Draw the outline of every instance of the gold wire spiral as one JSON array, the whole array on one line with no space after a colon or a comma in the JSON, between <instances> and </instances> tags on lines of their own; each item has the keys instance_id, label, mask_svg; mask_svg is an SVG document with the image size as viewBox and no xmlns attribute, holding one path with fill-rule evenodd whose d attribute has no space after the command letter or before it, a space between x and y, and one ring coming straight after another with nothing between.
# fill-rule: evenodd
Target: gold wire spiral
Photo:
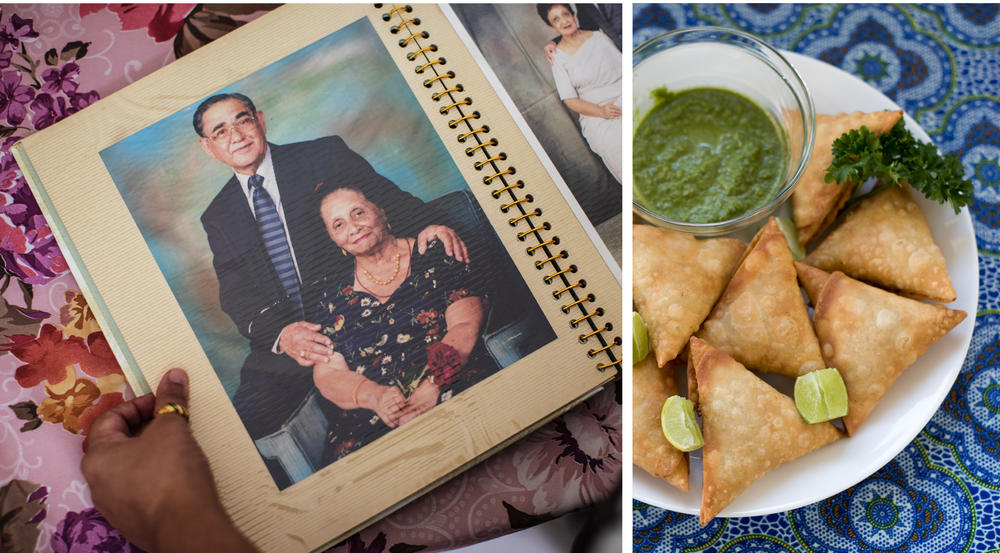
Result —
<instances>
[{"instance_id":1,"label":"gold wire spiral","mask_svg":"<svg viewBox=\"0 0 1000 553\"><path fill-rule=\"evenodd\" d=\"M546 283L547 284L556 278L563 274L568 273L572 273L577 271L577 267L574 265L570 265L570 266L556 272L543 278Z\"/></svg>"},{"instance_id":2,"label":"gold wire spiral","mask_svg":"<svg viewBox=\"0 0 1000 553\"><path fill-rule=\"evenodd\" d=\"M528 230L518 233L517 237L519 240L523 240L532 233L551 229L549 223L546 222L542 224Z\"/></svg>"},{"instance_id":3,"label":"gold wire spiral","mask_svg":"<svg viewBox=\"0 0 1000 553\"><path fill-rule=\"evenodd\" d=\"M457 101L447 106L440 108L439 113L445 114L453 108L456 108L461 105L471 105L472 101L469 97L462 100Z\"/></svg>"},{"instance_id":4,"label":"gold wire spiral","mask_svg":"<svg viewBox=\"0 0 1000 553\"><path fill-rule=\"evenodd\" d=\"M492 191L491 194L494 198L499 199L499 196L505 191L516 188L520 189L525 187L523 181L518 181L513 184L508 184L501 188Z\"/></svg>"},{"instance_id":5,"label":"gold wire spiral","mask_svg":"<svg viewBox=\"0 0 1000 553\"><path fill-rule=\"evenodd\" d=\"M497 155L481 161L475 163L474 166L476 170L480 170L486 165L496 161L502 161L507 158L506 154L501 152L501 153Z\"/></svg>"},{"instance_id":6,"label":"gold wire spiral","mask_svg":"<svg viewBox=\"0 0 1000 553\"><path fill-rule=\"evenodd\" d=\"M536 261L534 264L536 269L540 269L547 263L553 262L558 259L564 259L568 257L568 253L564 250L556 254L551 256L543 260Z\"/></svg>"},{"instance_id":7,"label":"gold wire spiral","mask_svg":"<svg viewBox=\"0 0 1000 553\"><path fill-rule=\"evenodd\" d=\"M423 73L426 69L434 65L443 64L447 61L442 57L440 57L435 59L431 60L420 66L414 71L418 74Z\"/></svg>"},{"instance_id":8,"label":"gold wire spiral","mask_svg":"<svg viewBox=\"0 0 1000 553\"><path fill-rule=\"evenodd\" d=\"M483 178L483 183L488 184L494 179L506 174L514 174L515 170L511 167L503 170L493 175L489 176ZM506 210L502 205L501 210L504 212L506 212L512 204L507 204ZM530 200L521 199L514 203L518 203L521 201L532 201Z\"/></svg>"},{"instance_id":9,"label":"gold wire spiral","mask_svg":"<svg viewBox=\"0 0 1000 553\"><path fill-rule=\"evenodd\" d=\"M429 34L425 31L420 31L422 32L412 34L405 38L400 40L399 45L404 48L411 40L418 38L428 38Z\"/></svg>"},{"instance_id":10,"label":"gold wire spiral","mask_svg":"<svg viewBox=\"0 0 1000 553\"><path fill-rule=\"evenodd\" d=\"M466 155L471 157L474 153L480 149L488 147L496 146L498 143L495 138L491 138L489 141L480 143L480 144L466 148L465 151Z\"/></svg>"},{"instance_id":11,"label":"gold wire spiral","mask_svg":"<svg viewBox=\"0 0 1000 553\"><path fill-rule=\"evenodd\" d=\"M529 202L533 201L533 198L529 195L510 202L501 206L500 208L502 212L507 212L512 207L520 203ZM494 175L494 177L499 176L499 175Z\"/></svg>"},{"instance_id":12,"label":"gold wire spiral","mask_svg":"<svg viewBox=\"0 0 1000 553\"><path fill-rule=\"evenodd\" d=\"M407 19L402 21L402 22L390 29L390 30L394 35L401 28L407 25L412 24L419 24L420 20L416 18Z\"/></svg>"},{"instance_id":13,"label":"gold wire spiral","mask_svg":"<svg viewBox=\"0 0 1000 553\"><path fill-rule=\"evenodd\" d=\"M484 126L482 127L465 133L461 135L459 135L458 140L459 142L464 143L468 137L472 136L479 133L489 132L489 126Z\"/></svg>"},{"instance_id":14,"label":"gold wire spiral","mask_svg":"<svg viewBox=\"0 0 1000 553\"><path fill-rule=\"evenodd\" d=\"M458 124L469 119L477 119L481 116L478 111L471 112L473 113L463 115L463 116L454 120L449 121L448 126L453 129L457 127Z\"/></svg>"},{"instance_id":15,"label":"gold wire spiral","mask_svg":"<svg viewBox=\"0 0 1000 553\"><path fill-rule=\"evenodd\" d=\"M535 250L542 248L549 245L554 245L558 244L558 237L554 237L556 238L550 239L530 247L526 248L526 252L530 255L533 255Z\"/></svg>"},{"instance_id":16,"label":"gold wire spiral","mask_svg":"<svg viewBox=\"0 0 1000 553\"><path fill-rule=\"evenodd\" d=\"M609 368L620 365L621 363L621 358L616 360L598 365L598 370L604 371Z\"/></svg>"},{"instance_id":17,"label":"gold wire spiral","mask_svg":"<svg viewBox=\"0 0 1000 553\"><path fill-rule=\"evenodd\" d=\"M594 302L595 298L594 294L589 294L586 296L584 296L568 304L562 306L561 309L564 313L568 313L570 309L574 306L584 302Z\"/></svg>"},{"instance_id":18,"label":"gold wire spiral","mask_svg":"<svg viewBox=\"0 0 1000 553\"><path fill-rule=\"evenodd\" d=\"M436 93L431 96L434 101L439 101L441 97L447 94L454 92L462 92L465 88L460 84L442 91Z\"/></svg>"},{"instance_id":19,"label":"gold wire spiral","mask_svg":"<svg viewBox=\"0 0 1000 553\"><path fill-rule=\"evenodd\" d=\"M564 293L572 289L579 287L583 287L583 281L577 281L577 282L567 286L559 290L552 293L553 297L557 299Z\"/></svg>"},{"instance_id":20,"label":"gold wire spiral","mask_svg":"<svg viewBox=\"0 0 1000 553\"><path fill-rule=\"evenodd\" d=\"M592 312L575 319L570 323L573 328L577 327L580 323L593 317L603 315L603 308L598 308Z\"/></svg>"},{"instance_id":21,"label":"gold wire spiral","mask_svg":"<svg viewBox=\"0 0 1000 553\"><path fill-rule=\"evenodd\" d=\"M421 48L413 52L407 54L407 61L414 61L420 54L428 52L433 52L437 51L437 44L433 44Z\"/></svg>"},{"instance_id":22,"label":"gold wire spiral","mask_svg":"<svg viewBox=\"0 0 1000 553\"><path fill-rule=\"evenodd\" d=\"M542 212L540 209L535 209L534 211L522 214L520 216L509 219L508 222L511 226L515 226L518 222L528 217L535 216L540 216Z\"/></svg>"},{"instance_id":23,"label":"gold wire spiral","mask_svg":"<svg viewBox=\"0 0 1000 553\"><path fill-rule=\"evenodd\" d=\"M603 332L610 332L613 328L611 323L605 323L604 327L594 330L589 333L579 335L579 341L584 344L589 338Z\"/></svg>"},{"instance_id":24,"label":"gold wire spiral","mask_svg":"<svg viewBox=\"0 0 1000 553\"><path fill-rule=\"evenodd\" d=\"M406 6L401 6L391 9L388 13L383 16L383 19L387 21L391 19L396 12L401 11L410 12L412 11L412 7L408 5L404 5Z\"/></svg>"},{"instance_id":25,"label":"gold wire spiral","mask_svg":"<svg viewBox=\"0 0 1000 553\"><path fill-rule=\"evenodd\" d=\"M618 345L621 345L621 340L619 337L615 337L612 341L600 348L588 350L588 356L593 357L597 355L601 352Z\"/></svg>"},{"instance_id":26,"label":"gold wire spiral","mask_svg":"<svg viewBox=\"0 0 1000 553\"><path fill-rule=\"evenodd\" d=\"M433 83L439 80L449 78L454 78L455 76L454 72L448 70L448 72L438 75L432 78L427 79L422 83L424 87L428 88L433 85Z\"/></svg>"}]
</instances>

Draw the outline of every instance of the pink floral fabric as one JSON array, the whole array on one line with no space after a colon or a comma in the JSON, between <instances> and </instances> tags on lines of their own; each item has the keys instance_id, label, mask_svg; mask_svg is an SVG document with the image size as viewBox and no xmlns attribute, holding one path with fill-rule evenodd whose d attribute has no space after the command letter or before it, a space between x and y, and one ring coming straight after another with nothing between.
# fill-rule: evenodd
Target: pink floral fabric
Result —
<instances>
[{"instance_id":1,"label":"pink floral fabric","mask_svg":"<svg viewBox=\"0 0 1000 553\"><path fill-rule=\"evenodd\" d=\"M94 506L79 467L83 440L97 416L133 396L108 345L12 155L8 148L22 137L53 124L270 9L266 5L142 4L44 4L0 6L0 537L1 550L86 553L139 551L106 523ZM609 497L621 479L621 399L608 389L538 431L331 549L338 552L439 551L502 535Z\"/></svg>"}]
</instances>

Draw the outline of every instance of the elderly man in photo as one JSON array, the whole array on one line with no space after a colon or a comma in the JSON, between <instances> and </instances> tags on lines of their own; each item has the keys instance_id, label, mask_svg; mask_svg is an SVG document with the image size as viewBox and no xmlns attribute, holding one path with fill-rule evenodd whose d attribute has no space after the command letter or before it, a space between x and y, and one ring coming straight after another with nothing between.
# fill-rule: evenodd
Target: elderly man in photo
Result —
<instances>
[{"instance_id":1,"label":"elderly man in photo","mask_svg":"<svg viewBox=\"0 0 1000 553\"><path fill-rule=\"evenodd\" d=\"M433 225L424 227L419 221L444 222L439 214L429 213L426 204L380 175L337 135L286 145L277 145L266 142L266 118L246 95L231 93L208 97L196 110L193 123L205 153L232 168L234 173L200 217L212 252L222 308L250 342L251 352L242 366L240 386L233 401L250 434L255 439L278 429L312 387L312 370L302 370L331 355L331 343L309 319L315 300L310 297L310 284L351 268L351 263L330 240L316 207L314 192L322 183L346 183L383 205L388 220L404 234L416 235L421 253L432 238L441 239L448 254L464 262L469 258L464 244L449 226Z\"/></svg>"}]
</instances>

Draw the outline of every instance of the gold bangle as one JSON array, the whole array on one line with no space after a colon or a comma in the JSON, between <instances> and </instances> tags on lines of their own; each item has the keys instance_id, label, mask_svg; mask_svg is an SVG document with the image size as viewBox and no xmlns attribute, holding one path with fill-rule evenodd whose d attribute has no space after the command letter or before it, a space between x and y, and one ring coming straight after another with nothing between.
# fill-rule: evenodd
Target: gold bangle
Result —
<instances>
[{"instance_id":1,"label":"gold bangle","mask_svg":"<svg viewBox=\"0 0 1000 553\"><path fill-rule=\"evenodd\" d=\"M364 377L360 377L352 392L352 399L354 404L357 408L361 407L357 396L361 385L363 384L365 379Z\"/></svg>"}]
</instances>

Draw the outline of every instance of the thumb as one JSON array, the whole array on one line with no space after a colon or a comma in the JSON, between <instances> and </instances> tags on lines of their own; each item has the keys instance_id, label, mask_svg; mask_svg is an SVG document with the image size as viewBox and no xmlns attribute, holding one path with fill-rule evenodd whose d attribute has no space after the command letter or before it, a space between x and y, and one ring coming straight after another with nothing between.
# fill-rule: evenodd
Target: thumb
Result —
<instances>
[{"instance_id":1,"label":"thumb","mask_svg":"<svg viewBox=\"0 0 1000 553\"><path fill-rule=\"evenodd\" d=\"M184 370L175 368L168 371L161 379L157 389L155 409L156 411L170 403L174 403L186 408L188 404L188 377Z\"/></svg>"}]
</instances>

